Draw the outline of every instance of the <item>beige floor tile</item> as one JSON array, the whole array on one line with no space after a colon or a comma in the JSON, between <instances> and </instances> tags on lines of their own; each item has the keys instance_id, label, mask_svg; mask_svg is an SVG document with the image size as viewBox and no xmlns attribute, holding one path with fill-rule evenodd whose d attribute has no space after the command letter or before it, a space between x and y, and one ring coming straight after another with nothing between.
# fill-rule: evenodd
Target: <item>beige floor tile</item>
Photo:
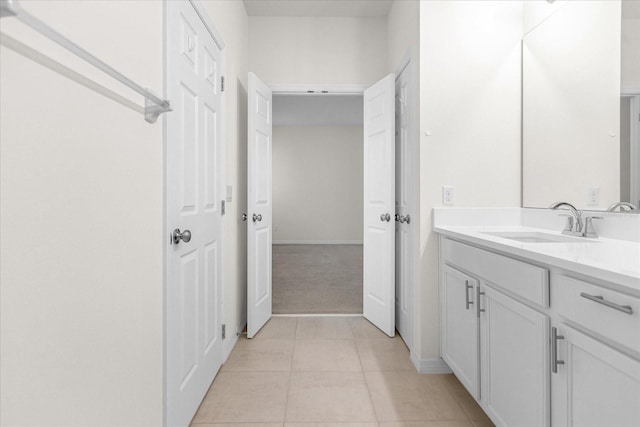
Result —
<instances>
[{"instance_id":1,"label":"beige floor tile","mask_svg":"<svg viewBox=\"0 0 640 427\"><path fill-rule=\"evenodd\" d=\"M296 335L296 339L354 339L349 323L351 318L347 317L303 317L298 319Z\"/></svg>"},{"instance_id":2,"label":"beige floor tile","mask_svg":"<svg viewBox=\"0 0 640 427\"><path fill-rule=\"evenodd\" d=\"M465 389L461 389L453 392L452 394L464 411L470 420L475 421L488 423L492 422L491 421L476 401Z\"/></svg>"},{"instance_id":3,"label":"beige floor tile","mask_svg":"<svg viewBox=\"0 0 640 427\"><path fill-rule=\"evenodd\" d=\"M363 317L352 317L348 318L351 329L353 334L356 339L388 339L389 337L383 332Z\"/></svg>"},{"instance_id":4,"label":"beige floor tile","mask_svg":"<svg viewBox=\"0 0 640 427\"><path fill-rule=\"evenodd\" d=\"M468 419L461 407L447 390L435 390L424 385L422 379L423 375L407 371L388 371L386 372L364 372L372 398L378 421L391 421L454 420L467 421Z\"/></svg>"},{"instance_id":5,"label":"beige floor tile","mask_svg":"<svg viewBox=\"0 0 640 427\"><path fill-rule=\"evenodd\" d=\"M363 421L376 421L375 415L364 378L362 373L292 373L286 413L286 422L340 422Z\"/></svg>"},{"instance_id":6,"label":"beige floor tile","mask_svg":"<svg viewBox=\"0 0 640 427\"><path fill-rule=\"evenodd\" d=\"M212 386L200 407L194 418L194 423L237 422L283 422L287 397L287 391L289 383L289 373L271 372L245 373L224 372L218 374Z\"/></svg>"},{"instance_id":7,"label":"beige floor tile","mask_svg":"<svg viewBox=\"0 0 640 427\"><path fill-rule=\"evenodd\" d=\"M276 371L289 371L291 367L293 352L294 340L265 339L253 340L242 338L237 343L223 367L221 372L243 372Z\"/></svg>"},{"instance_id":8,"label":"beige floor tile","mask_svg":"<svg viewBox=\"0 0 640 427\"><path fill-rule=\"evenodd\" d=\"M398 422L383 422L378 425L381 427L474 427L471 421L400 421Z\"/></svg>"},{"instance_id":9,"label":"beige floor tile","mask_svg":"<svg viewBox=\"0 0 640 427\"><path fill-rule=\"evenodd\" d=\"M359 357L353 340L296 340L293 358L293 371L302 372L358 372L362 371Z\"/></svg>"},{"instance_id":10,"label":"beige floor tile","mask_svg":"<svg viewBox=\"0 0 640 427\"><path fill-rule=\"evenodd\" d=\"M473 421L473 423L474 427L495 427L495 426L490 420L486 420L484 421Z\"/></svg>"},{"instance_id":11,"label":"beige floor tile","mask_svg":"<svg viewBox=\"0 0 640 427\"><path fill-rule=\"evenodd\" d=\"M356 340L356 344L363 370L368 371L380 371L401 370L414 371L416 370L409 356L409 352L401 338L398 336L394 338L361 340Z\"/></svg>"},{"instance_id":12,"label":"beige floor tile","mask_svg":"<svg viewBox=\"0 0 640 427\"><path fill-rule=\"evenodd\" d=\"M285 423L283 427L378 427L378 422L356 422L332 423Z\"/></svg>"},{"instance_id":13,"label":"beige floor tile","mask_svg":"<svg viewBox=\"0 0 640 427\"><path fill-rule=\"evenodd\" d=\"M295 337L298 318L294 317L272 317L251 340L268 339L294 339Z\"/></svg>"},{"instance_id":14,"label":"beige floor tile","mask_svg":"<svg viewBox=\"0 0 640 427\"><path fill-rule=\"evenodd\" d=\"M281 423L196 423L192 423L191 426L196 427L281 427L284 425Z\"/></svg>"}]
</instances>

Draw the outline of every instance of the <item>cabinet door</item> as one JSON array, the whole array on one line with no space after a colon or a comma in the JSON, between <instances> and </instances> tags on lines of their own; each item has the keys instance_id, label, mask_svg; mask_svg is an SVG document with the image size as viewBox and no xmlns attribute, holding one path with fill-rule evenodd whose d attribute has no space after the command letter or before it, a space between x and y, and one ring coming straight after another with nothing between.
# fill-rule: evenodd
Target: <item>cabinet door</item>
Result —
<instances>
[{"instance_id":1,"label":"cabinet door","mask_svg":"<svg viewBox=\"0 0 640 427\"><path fill-rule=\"evenodd\" d=\"M596 340L562 323L558 328L558 334L565 338L558 340L558 359L565 363L558 365L557 373L552 374L553 410L553 426L562 426L596 427L605 426L628 427L640 426L640 362L631 358Z\"/></svg>"},{"instance_id":2,"label":"cabinet door","mask_svg":"<svg viewBox=\"0 0 640 427\"><path fill-rule=\"evenodd\" d=\"M461 382L476 399L480 398L479 377L479 342L478 319L476 315L475 302L476 289L479 284L477 280L444 264L442 270L440 299L441 303L441 353L443 358Z\"/></svg>"},{"instance_id":3,"label":"cabinet door","mask_svg":"<svg viewBox=\"0 0 640 427\"><path fill-rule=\"evenodd\" d=\"M483 311L480 314L482 376L482 404L489 417L499 426L538 427L550 425L549 360L549 321L548 317L492 288L483 284L481 288L484 296L479 302Z\"/></svg>"}]
</instances>

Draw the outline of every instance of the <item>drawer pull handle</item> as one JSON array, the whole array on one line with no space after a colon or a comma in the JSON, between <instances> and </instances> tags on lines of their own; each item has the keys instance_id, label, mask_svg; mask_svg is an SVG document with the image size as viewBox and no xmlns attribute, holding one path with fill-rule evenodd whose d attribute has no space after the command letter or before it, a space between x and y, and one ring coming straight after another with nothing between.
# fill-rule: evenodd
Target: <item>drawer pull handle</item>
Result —
<instances>
[{"instance_id":1,"label":"drawer pull handle","mask_svg":"<svg viewBox=\"0 0 640 427\"><path fill-rule=\"evenodd\" d=\"M614 309L630 315L633 314L633 310L631 306L627 305L621 305L605 300L603 296L596 296L588 294L584 292L581 292L580 295L582 297L598 303Z\"/></svg>"},{"instance_id":2,"label":"drawer pull handle","mask_svg":"<svg viewBox=\"0 0 640 427\"><path fill-rule=\"evenodd\" d=\"M473 302L474 301L470 301L469 298L469 290L473 288L473 285L470 285L468 280L465 280L465 295L466 309L469 310L471 304L472 306Z\"/></svg>"},{"instance_id":3,"label":"drawer pull handle","mask_svg":"<svg viewBox=\"0 0 640 427\"><path fill-rule=\"evenodd\" d=\"M558 365L563 365L566 363L562 360L558 360L557 351L557 341L561 339L565 339L563 335L558 335L556 327L552 327L551 347L552 369L553 374L558 372Z\"/></svg>"},{"instance_id":4,"label":"drawer pull handle","mask_svg":"<svg viewBox=\"0 0 640 427\"><path fill-rule=\"evenodd\" d=\"M482 295L485 295L485 292L481 292L480 287L481 286L477 286L476 289L476 303L477 301L476 310L477 318L480 318L480 314L481 312L485 312L485 309L480 308L481 303L480 299Z\"/></svg>"}]
</instances>

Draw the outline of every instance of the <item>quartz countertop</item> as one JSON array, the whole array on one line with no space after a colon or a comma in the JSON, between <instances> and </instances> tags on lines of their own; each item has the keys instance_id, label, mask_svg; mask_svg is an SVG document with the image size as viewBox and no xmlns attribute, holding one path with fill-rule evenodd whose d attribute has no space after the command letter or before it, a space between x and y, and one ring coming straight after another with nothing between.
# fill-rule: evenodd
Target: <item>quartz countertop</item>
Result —
<instances>
[{"instance_id":1,"label":"quartz countertop","mask_svg":"<svg viewBox=\"0 0 640 427\"><path fill-rule=\"evenodd\" d=\"M640 298L640 242L599 237L595 239L581 238L584 242L573 242L569 243L561 242L546 243L532 242L522 242L484 233L491 232L535 232L561 236L560 232L547 229L518 225L484 225L480 226L466 225L454 225L434 224L433 231L460 241L465 241L472 244L515 256L593 277L610 283L616 287Z\"/></svg>"}]
</instances>

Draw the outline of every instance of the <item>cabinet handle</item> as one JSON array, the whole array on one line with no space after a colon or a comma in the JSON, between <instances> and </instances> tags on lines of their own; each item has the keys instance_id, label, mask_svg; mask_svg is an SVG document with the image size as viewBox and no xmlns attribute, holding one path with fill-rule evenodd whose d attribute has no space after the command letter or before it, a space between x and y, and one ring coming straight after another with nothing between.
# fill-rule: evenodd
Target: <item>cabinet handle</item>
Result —
<instances>
[{"instance_id":1,"label":"cabinet handle","mask_svg":"<svg viewBox=\"0 0 640 427\"><path fill-rule=\"evenodd\" d=\"M474 301L470 301L469 298L469 290L473 288L473 285L470 285L468 280L465 280L465 297L466 309L469 310L471 304L472 306L473 302Z\"/></svg>"},{"instance_id":2,"label":"cabinet handle","mask_svg":"<svg viewBox=\"0 0 640 427\"><path fill-rule=\"evenodd\" d=\"M553 374L558 372L558 365L562 365L566 363L562 360L558 360L557 355L557 340L564 339L564 335L557 335L557 327L552 327L551 347L552 369Z\"/></svg>"},{"instance_id":3,"label":"cabinet handle","mask_svg":"<svg viewBox=\"0 0 640 427\"><path fill-rule=\"evenodd\" d=\"M481 292L480 287L481 286L477 286L476 291L476 300L477 304L476 307L477 313L476 313L478 318L480 317L480 313L483 312L485 312L485 309L481 309L480 307L481 303L480 298L481 295L485 295L485 292Z\"/></svg>"},{"instance_id":4,"label":"cabinet handle","mask_svg":"<svg viewBox=\"0 0 640 427\"><path fill-rule=\"evenodd\" d=\"M630 315L633 314L632 306L627 305L621 305L605 300L603 296L597 296L588 294L584 292L581 292L580 295L582 297L598 303L614 309Z\"/></svg>"}]
</instances>

